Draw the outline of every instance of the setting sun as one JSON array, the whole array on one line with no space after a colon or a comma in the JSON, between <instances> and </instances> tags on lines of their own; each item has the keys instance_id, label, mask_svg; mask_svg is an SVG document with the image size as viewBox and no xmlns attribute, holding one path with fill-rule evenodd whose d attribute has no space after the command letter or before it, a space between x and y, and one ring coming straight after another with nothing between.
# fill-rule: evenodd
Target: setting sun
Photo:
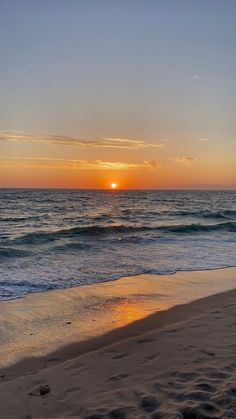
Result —
<instances>
[{"instance_id":1,"label":"setting sun","mask_svg":"<svg viewBox=\"0 0 236 419\"><path fill-rule=\"evenodd\" d=\"M117 187L117 183L112 183L111 186L112 189L116 189Z\"/></svg>"}]
</instances>

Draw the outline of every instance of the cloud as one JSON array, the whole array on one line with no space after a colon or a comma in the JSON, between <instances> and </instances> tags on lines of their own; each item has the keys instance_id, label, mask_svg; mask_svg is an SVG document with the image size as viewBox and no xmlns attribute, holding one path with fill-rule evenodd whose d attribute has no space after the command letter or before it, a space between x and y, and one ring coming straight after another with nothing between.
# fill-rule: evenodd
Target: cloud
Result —
<instances>
[{"instance_id":1,"label":"cloud","mask_svg":"<svg viewBox=\"0 0 236 419\"><path fill-rule=\"evenodd\" d=\"M191 77L195 80L201 80L201 76L197 74L195 74Z\"/></svg>"},{"instance_id":2,"label":"cloud","mask_svg":"<svg viewBox=\"0 0 236 419\"><path fill-rule=\"evenodd\" d=\"M209 142L213 141L212 140L208 138L199 138L197 139L196 140L196 141Z\"/></svg>"},{"instance_id":3,"label":"cloud","mask_svg":"<svg viewBox=\"0 0 236 419\"><path fill-rule=\"evenodd\" d=\"M192 157L175 157L175 160L180 163L186 164L189 165L187 164L192 164L196 162L196 159Z\"/></svg>"},{"instance_id":4,"label":"cloud","mask_svg":"<svg viewBox=\"0 0 236 419\"><path fill-rule=\"evenodd\" d=\"M20 131L12 130L0 130L0 141L24 142L41 144L48 144L66 146L82 147L99 148L113 148L120 149L135 150L147 148L151 148L166 147L162 144L151 143L145 140L135 139L119 138L115 138L105 137L94 139L85 139L74 137L68 136L50 135L28 134Z\"/></svg>"},{"instance_id":5,"label":"cloud","mask_svg":"<svg viewBox=\"0 0 236 419\"><path fill-rule=\"evenodd\" d=\"M20 158L16 157L4 156L6 157L0 157L0 167L4 167L9 168L9 167L20 168L51 168L58 169L81 170L128 170L144 168L143 169L155 170L161 166L154 160L147 160L139 162L133 163L125 162L105 161L96 159L90 160L63 159L38 158L24 157Z\"/></svg>"},{"instance_id":6,"label":"cloud","mask_svg":"<svg viewBox=\"0 0 236 419\"><path fill-rule=\"evenodd\" d=\"M168 138L164 138L160 140L163 142L171 142L172 140Z\"/></svg>"}]
</instances>

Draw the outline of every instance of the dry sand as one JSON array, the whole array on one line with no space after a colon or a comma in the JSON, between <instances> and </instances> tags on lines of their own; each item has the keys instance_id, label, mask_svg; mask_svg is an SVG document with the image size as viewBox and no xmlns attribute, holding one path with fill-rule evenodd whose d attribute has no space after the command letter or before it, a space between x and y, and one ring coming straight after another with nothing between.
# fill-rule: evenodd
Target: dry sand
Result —
<instances>
[{"instance_id":1,"label":"dry sand","mask_svg":"<svg viewBox=\"0 0 236 419\"><path fill-rule=\"evenodd\" d=\"M0 419L16 418L20 419L43 418L89 418L93 419L106 418L184 418L189 419L236 418L236 289L188 303L176 306L168 310L153 314L145 318L83 343L69 345L50 354L47 359L59 364L51 366L49 361L44 367L36 358L28 359L1 371L0 398ZM39 395L40 386L49 386L47 395Z\"/></svg>"}]
</instances>

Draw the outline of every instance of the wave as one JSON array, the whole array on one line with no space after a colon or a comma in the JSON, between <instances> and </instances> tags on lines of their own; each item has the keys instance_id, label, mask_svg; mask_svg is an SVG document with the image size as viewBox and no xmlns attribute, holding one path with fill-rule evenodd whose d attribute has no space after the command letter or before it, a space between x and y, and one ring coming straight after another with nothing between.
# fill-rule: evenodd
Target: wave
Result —
<instances>
[{"instance_id":1,"label":"wave","mask_svg":"<svg viewBox=\"0 0 236 419\"><path fill-rule=\"evenodd\" d=\"M229 220L236 217L236 211L232 210L225 210L212 212L207 210L203 211L176 210L149 211L145 212L141 215L136 213L132 210L122 210L121 213L122 215L118 217L129 220L131 215L132 217L137 215L138 218L149 218L156 219L154 218L160 219L167 216L172 218L179 217L190 217L216 220L220 219L224 220Z\"/></svg>"},{"instance_id":2,"label":"wave","mask_svg":"<svg viewBox=\"0 0 236 419\"><path fill-rule=\"evenodd\" d=\"M71 242L58 246L53 247L53 251L59 252L63 252L67 251L69 252L74 250L77 251L87 251L91 249L91 245L84 243L74 242Z\"/></svg>"},{"instance_id":3,"label":"wave","mask_svg":"<svg viewBox=\"0 0 236 419\"><path fill-rule=\"evenodd\" d=\"M173 217L191 217L211 219L230 219L236 217L236 210L224 210L212 212L207 210L202 211L174 210L149 211L142 214L143 215L139 214L132 209L122 209L121 212L121 217L118 214L118 218L126 217L129 218L134 215L141 218L156 217L168 216ZM7 217L0 217L0 222L11 222L9 223L16 222L14 223L25 221L38 221L42 220L42 216L34 215L35 216ZM92 222L93 221L108 221L112 219L112 214L100 214L90 218Z\"/></svg>"},{"instance_id":4,"label":"wave","mask_svg":"<svg viewBox=\"0 0 236 419\"><path fill-rule=\"evenodd\" d=\"M167 227L167 225L159 228L169 232L176 233L195 233L214 232L218 232L222 231L229 232L236 232L236 223L232 222L224 222L226 223L212 224L207 225L199 224L181 225L171 226Z\"/></svg>"},{"instance_id":5,"label":"wave","mask_svg":"<svg viewBox=\"0 0 236 419\"><path fill-rule=\"evenodd\" d=\"M30 289L35 289L35 291L48 290L54 288L50 285L44 284L43 283L37 284L39 283L34 283L29 280L12 281L6 280L0 280L0 287L4 287L11 288L16 287L21 288L19 287Z\"/></svg>"},{"instance_id":6,"label":"wave","mask_svg":"<svg viewBox=\"0 0 236 419\"><path fill-rule=\"evenodd\" d=\"M180 210L176 210L174 211L163 211L159 213L156 213L156 215L167 215L173 217L177 216L178 217L194 217L198 218L215 219L228 219L236 217L236 211L234 210L226 210L213 212L209 211L196 211ZM155 211L150 214L155 215Z\"/></svg>"},{"instance_id":7,"label":"wave","mask_svg":"<svg viewBox=\"0 0 236 419\"><path fill-rule=\"evenodd\" d=\"M1 218L0 216L0 222L16 223L26 221L40 221L40 217L38 216L31 216L27 217L7 217Z\"/></svg>"},{"instance_id":8,"label":"wave","mask_svg":"<svg viewBox=\"0 0 236 419\"><path fill-rule=\"evenodd\" d=\"M31 252L26 250L19 249L7 247L3 247L5 248L0 248L0 260L3 259L7 258L22 257L26 257L31 255Z\"/></svg>"},{"instance_id":9,"label":"wave","mask_svg":"<svg viewBox=\"0 0 236 419\"><path fill-rule=\"evenodd\" d=\"M216 263L209 266L198 266L192 267L190 266L182 268L174 267L144 268L138 269L134 271L124 270L122 273L106 274L101 277L98 277L95 281L90 278L76 278L75 280L63 281L64 280L54 282L50 281L48 283L44 281L36 282L32 282L32 280L10 280L0 279L0 301L21 298L30 293L43 292L55 289L66 289L95 283L113 281L126 277L130 277L148 274L151 275L157 275L160 277L163 275L173 275L179 272L189 272L204 271L219 270L231 268L235 268L235 263L226 263L218 264Z\"/></svg>"},{"instance_id":10,"label":"wave","mask_svg":"<svg viewBox=\"0 0 236 419\"><path fill-rule=\"evenodd\" d=\"M227 232L236 232L236 222L223 222L225 223L211 224L187 224L173 225L151 226L146 225L142 226L128 225L117 225L101 226L97 225L84 227L76 227L67 229L63 229L51 232L41 231L29 233L13 240L14 244L23 245L44 244L55 241L62 238L73 238L77 236L82 236L95 237L120 234L128 234L133 233L138 234L144 232L159 232L163 233L186 234L207 233L224 231Z\"/></svg>"},{"instance_id":11,"label":"wave","mask_svg":"<svg viewBox=\"0 0 236 419\"><path fill-rule=\"evenodd\" d=\"M28 217L0 217L0 222L19 222L28 220Z\"/></svg>"},{"instance_id":12,"label":"wave","mask_svg":"<svg viewBox=\"0 0 236 419\"><path fill-rule=\"evenodd\" d=\"M107 226L101 226L93 225L95 226L79 227L75 227L67 229L63 229L51 232L40 231L26 234L20 237L13 240L14 243L21 244L43 244L48 242L52 242L58 239L63 238L72 238L78 235L95 236L99 236L103 235L121 233L125 233L133 231L139 231L141 230L152 229L148 227L136 227L123 225Z\"/></svg>"}]
</instances>

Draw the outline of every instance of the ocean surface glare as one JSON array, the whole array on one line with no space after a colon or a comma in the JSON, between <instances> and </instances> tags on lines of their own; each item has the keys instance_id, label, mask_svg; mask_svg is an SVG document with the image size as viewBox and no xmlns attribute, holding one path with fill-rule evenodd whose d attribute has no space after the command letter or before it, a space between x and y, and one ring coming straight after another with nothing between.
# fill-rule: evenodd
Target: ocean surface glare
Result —
<instances>
[{"instance_id":1,"label":"ocean surface glare","mask_svg":"<svg viewBox=\"0 0 236 419\"><path fill-rule=\"evenodd\" d=\"M182 270L200 270L236 266L236 191L130 191L114 190L110 191L80 190L46 190L0 189L0 299L5 300L20 297L28 293L56 288L63 288L115 279L124 276L136 275L141 273L170 274Z\"/></svg>"}]
</instances>

